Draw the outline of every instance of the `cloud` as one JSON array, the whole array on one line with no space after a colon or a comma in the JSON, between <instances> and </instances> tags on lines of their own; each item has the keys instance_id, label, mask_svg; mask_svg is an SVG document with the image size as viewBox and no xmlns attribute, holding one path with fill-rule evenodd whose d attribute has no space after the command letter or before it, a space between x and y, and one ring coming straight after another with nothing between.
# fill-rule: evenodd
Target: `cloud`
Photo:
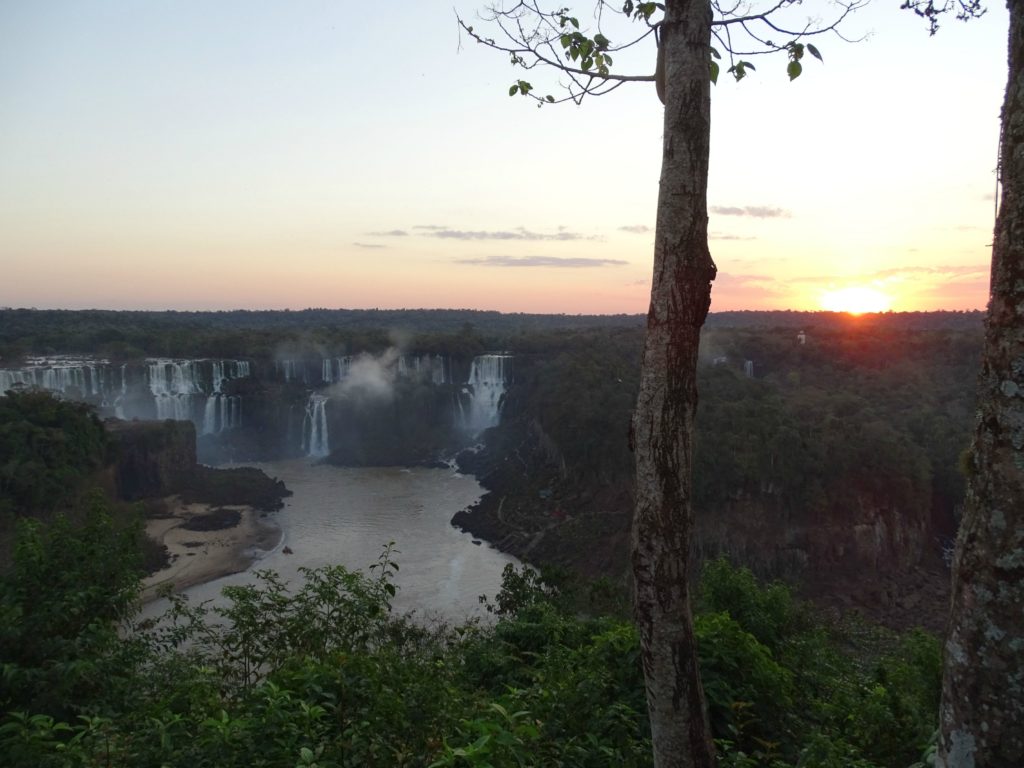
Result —
<instances>
[{"instance_id":1,"label":"cloud","mask_svg":"<svg viewBox=\"0 0 1024 768\"><path fill-rule=\"evenodd\" d=\"M426 230L430 231L445 230L449 228L445 225L437 225L430 224L426 225L414 225L411 229L420 230Z\"/></svg>"},{"instance_id":2,"label":"cloud","mask_svg":"<svg viewBox=\"0 0 1024 768\"><path fill-rule=\"evenodd\" d=\"M966 277L988 276L990 268L988 264L969 264L965 265L946 265L930 267L925 266L911 267L900 267L876 271L867 277L885 280L908 279L914 276L921 276L925 275L947 281L960 279Z\"/></svg>"},{"instance_id":3,"label":"cloud","mask_svg":"<svg viewBox=\"0 0 1024 768\"><path fill-rule=\"evenodd\" d=\"M725 216L747 216L755 218L789 218L791 215L789 211L777 207L765 206L747 206L743 207L729 206L712 206L710 210L713 214Z\"/></svg>"},{"instance_id":4,"label":"cloud","mask_svg":"<svg viewBox=\"0 0 1024 768\"><path fill-rule=\"evenodd\" d=\"M368 235L376 237L400 237L409 236L407 231L399 229L392 229L394 230L387 231L369 232Z\"/></svg>"},{"instance_id":5,"label":"cloud","mask_svg":"<svg viewBox=\"0 0 1024 768\"><path fill-rule=\"evenodd\" d=\"M644 234L652 231L652 228L646 225L625 225L618 228L619 230L634 234Z\"/></svg>"},{"instance_id":6,"label":"cloud","mask_svg":"<svg viewBox=\"0 0 1024 768\"><path fill-rule=\"evenodd\" d=\"M492 231L480 230L462 230L446 228L432 230L429 236L445 239L472 240L509 240L532 241L561 241L590 240L602 239L597 236L587 236L579 233L563 230L553 233L541 233L530 231L523 227L519 227L513 230L496 230Z\"/></svg>"},{"instance_id":7,"label":"cloud","mask_svg":"<svg viewBox=\"0 0 1024 768\"><path fill-rule=\"evenodd\" d=\"M388 247L381 244L369 244L358 242L354 242L351 244L359 248L372 249L380 249Z\"/></svg>"},{"instance_id":8,"label":"cloud","mask_svg":"<svg viewBox=\"0 0 1024 768\"><path fill-rule=\"evenodd\" d=\"M508 267L544 267L567 268L587 268L625 265L629 263L623 260L598 258L578 257L526 256L522 257L498 255L454 260L456 263L483 266Z\"/></svg>"},{"instance_id":9,"label":"cloud","mask_svg":"<svg viewBox=\"0 0 1024 768\"><path fill-rule=\"evenodd\" d=\"M715 240L734 241L748 241L758 239L754 236L744 236L732 234L720 233L713 233L713 232L708 235L709 239Z\"/></svg>"}]
</instances>

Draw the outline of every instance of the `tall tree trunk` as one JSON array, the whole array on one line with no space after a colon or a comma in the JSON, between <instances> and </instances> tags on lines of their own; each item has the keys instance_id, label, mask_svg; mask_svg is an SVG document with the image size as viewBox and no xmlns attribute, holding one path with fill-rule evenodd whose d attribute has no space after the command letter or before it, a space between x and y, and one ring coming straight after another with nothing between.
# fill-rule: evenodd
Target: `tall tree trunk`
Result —
<instances>
[{"instance_id":1,"label":"tall tree trunk","mask_svg":"<svg viewBox=\"0 0 1024 768\"><path fill-rule=\"evenodd\" d=\"M707 187L710 134L709 44L712 13L708 0L676 0L667 2L661 37L665 79L663 157L657 216L653 279L639 394L632 433L636 465L636 505L633 526L633 562L636 619L639 630L656 768L706 768L714 765L714 752L699 673L692 623L688 571L692 510L691 499L692 433L697 399L696 368L700 332L710 305L710 290L716 271L707 246Z\"/></svg>"},{"instance_id":2,"label":"tall tree trunk","mask_svg":"<svg viewBox=\"0 0 1024 768\"><path fill-rule=\"evenodd\" d=\"M1003 199L996 224L985 343L979 386L979 414L973 445L965 508L955 555L951 612L945 652L938 766L945 768L1019 768L1024 765L1024 71L1024 0L1009 0L1009 74L1002 115L1003 134L1001 142Z\"/></svg>"}]
</instances>

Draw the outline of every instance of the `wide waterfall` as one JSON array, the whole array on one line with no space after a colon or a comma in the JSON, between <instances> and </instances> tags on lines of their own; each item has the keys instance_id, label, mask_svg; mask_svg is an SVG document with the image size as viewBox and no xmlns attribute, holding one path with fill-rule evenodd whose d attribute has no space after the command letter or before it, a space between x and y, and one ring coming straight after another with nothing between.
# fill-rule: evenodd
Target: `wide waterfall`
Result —
<instances>
[{"instance_id":1,"label":"wide waterfall","mask_svg":"<svg viewBox=\"0 0 1024 768\"><path fill-rule=\"evenodd\" d=\"M503 354L480 355L473 359L468 380L463 391L469 395L469 408L462 411L463 427L472 432L479 432L495 425L499 422L501 402L511 371L511 355Z\"/></svg>"},{"instance_id":2,"label":"wide waterfall","mask_svg":"<svg viewBox=\"0 0 1024 768\"><path fill-rule=\"evenodd\" d=\"M326 407L328 397L315 393L310 395L306 405L303 426L303 449L309 457L324 458L330 454Z\"/></svg>"},{"instance_id":3,"label":"wide waterfall","mask_svg":"<svg viewBox=\"0 0 1024 768\"><path fill-rule=\"evenodd\" d=\"M182 360L151 358L142 363L113 364L104 360L56 357L52 358L29 358L23 367L15 369L0 369L0 396L11 388L41 388L71 399L86 401L119 418L191 420L206 435L241 426L241 396L224 394L225 381L251 376L251 362L244 360Z\"/></svg>"},{"instance_id":4,"label":"wide waterfall","mask_svg":"<svg viewBox=\"0 0 1024 768\"><path fill-rule=\"evenodd\" d=\"M19 387L44 389L64 395L77 398L104 397L112 383L108 381L108 365L105 361L83 360L58 357L56 358L31 358L26 361L27 365L19 369L10 369L0 370L0 395L11 389Z\"/></svg>"}]
</instances>

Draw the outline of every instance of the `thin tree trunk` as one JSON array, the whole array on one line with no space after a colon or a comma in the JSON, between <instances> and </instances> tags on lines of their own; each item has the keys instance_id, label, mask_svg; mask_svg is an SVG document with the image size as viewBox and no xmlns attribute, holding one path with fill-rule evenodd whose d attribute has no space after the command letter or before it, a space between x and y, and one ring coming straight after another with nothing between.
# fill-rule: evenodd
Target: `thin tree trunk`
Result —
<instances>
[{"instance_id":1,"label":"thin tree trunk","mask_svg":"<svg viewBox=\"0 0 1024 768\"><path fill-rule=\"evenodd\" d=\"M715 759L698 667L691 613L688 567L692 518L691 493L692 439L696 400L696 368L700 331L710 305L710 285L716 271L707 246L707 187L710 133L709 43L712 15L709 0L675 0L667 3L661 34L666 88L662 168L657 217L653 281L638 401L632 433L636 465L636 505L633 526L633 566L635 585L635 614L640 636L656 768L711 768Z\"/></svg>"},{"instance_id":2,"label":"thin tree trunk","mask_svg":"<svg viewBox=\"0 0 1024 768\"><path fill-rule=\"evenodd\" d=\"M951 612L945 651L938 766L945 768L1021 768L1024 764L1024 71L1024 0L1010 0L1009 75L1002 116L1003 132L1001 144L1003 197L996 225L986 335L979 386L979 415L973 445L965 508L955 555Z\"/></svg>"}]
</instances>

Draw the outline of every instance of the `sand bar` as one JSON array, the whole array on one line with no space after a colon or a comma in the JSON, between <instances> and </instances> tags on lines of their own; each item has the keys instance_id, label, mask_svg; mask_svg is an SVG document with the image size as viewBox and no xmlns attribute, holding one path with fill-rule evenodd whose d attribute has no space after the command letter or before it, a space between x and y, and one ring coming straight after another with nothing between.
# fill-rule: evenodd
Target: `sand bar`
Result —
<instances>
[{"instance_id":1,"label":"sand bar","mask_svg":"<svg viewBox=\"0 0 1024 768\"><path fill-rule=\"evenodd\" d=\"M191 586L245 570L260 554L277 546L281 539L281 531L266 515L247 506L217 506L199 503L185 504L177 496L166 499L168 515L146 521L146 533L157 542L167 547L170 561L168 566L143 579L142 602L153 600L161 588L171 585L172 591L179 592Z\"/></svg>"}]
</instances>

